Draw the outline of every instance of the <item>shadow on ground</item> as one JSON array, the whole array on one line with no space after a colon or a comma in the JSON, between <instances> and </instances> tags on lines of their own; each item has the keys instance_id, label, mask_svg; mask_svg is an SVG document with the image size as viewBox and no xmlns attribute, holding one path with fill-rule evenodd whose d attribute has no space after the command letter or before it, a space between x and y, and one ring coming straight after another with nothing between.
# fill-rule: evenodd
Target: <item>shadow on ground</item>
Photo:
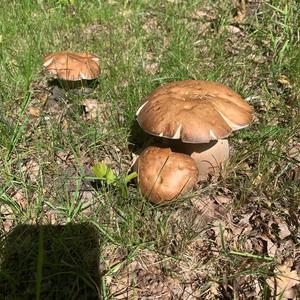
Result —
<instances>
[{"instance_id":1,"label":"shadow on ground","mask_svg":"<svg viewBox=\"0 0 300 300\"><path fill-rule=\"evenodd\" d=\"M129 150L134 153L138 155L146 148L150 146L161 145L162 141L162 138L160 137L153 136L147 133L141 128L136 120L134 120L130 128L130 133L128 138L129 144Z\"/></svg>"},{"instance_id":2,"label":"shadow on ground","mask_svg":"<svg viewBox=\"0 0 300 300\"><path fill-rule=\"evenodd\" d=\"M54 225L18 225L5 239L0 258L1 267L0 272L0 299L20 299L24 300L31 299L100 299L99 240L99 236L95 228L91 225L87 223L52 226Z\"/></svg>"},{"instance_id":3,"label":"shadow on ground","mask_svg":"<svg viewBox=\"0 0 300 300\"><path fill-rule=\"evenodd\" d=\"M54 79L48 80L48 86L51 87L57 87L62 88L66 90L70 90L74 89L85 88L95 89L99 84L99 81L97 77L96 79L88 80L77 80L73 81L69 80L64 80Z\"/></svg>"}]
</instances>

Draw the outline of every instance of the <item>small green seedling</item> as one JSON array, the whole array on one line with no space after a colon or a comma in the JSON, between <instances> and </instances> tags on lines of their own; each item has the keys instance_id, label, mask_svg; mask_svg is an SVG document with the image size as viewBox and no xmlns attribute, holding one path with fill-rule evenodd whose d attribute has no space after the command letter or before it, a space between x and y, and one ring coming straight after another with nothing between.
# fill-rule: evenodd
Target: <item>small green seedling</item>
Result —
<instances>
[{"instance_id":1,"label":"small green seedling","mask_svg":"<svg viewBox=\"0 0 300 300\"><path fill-rule=\"evenodd\" d=\"M94 166L92 167L92 171L93 173L97 178L106 182L106 184L110 185L111 184L117 180L117 176L114 174L113 170L103 163L99 162Z\"/></svg>"},{"instance_id":2,"label":"small green seedling","mask_svg":"<svg viewBox=\"0 0 300 300\"><path fill-rule=\"evenodd\" d=\"M105 164L100 162L98 162L92 167L92 171L95 176L99 180L103 181L105 184L110 185L117 186L119 189L123 197L128 197L128 190L127 185L132 179L136 178L138 174L135 172L129 173L128 175L124 176L116 176L112 169Z\"/></svg>"}]
</instances>

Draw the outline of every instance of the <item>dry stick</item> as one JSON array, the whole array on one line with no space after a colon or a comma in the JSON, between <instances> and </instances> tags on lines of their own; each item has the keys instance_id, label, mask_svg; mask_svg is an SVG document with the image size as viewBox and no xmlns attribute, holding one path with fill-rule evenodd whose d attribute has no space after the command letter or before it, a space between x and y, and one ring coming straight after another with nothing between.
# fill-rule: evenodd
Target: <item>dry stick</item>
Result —
<instances>
[{"instance_id":1,"label":"dry stick","mask_svg":"<svg viewBox=\"0 0 300 300\"><path fill-rule=\"evenodd\" d=\"M246 252L242 252L234 251L231 250L227 253L234 255L245 257L257 259L261 260L274 261L274 257L267 256L263 256L257 255L250 253Z\"/></svg>"}]
</instances>

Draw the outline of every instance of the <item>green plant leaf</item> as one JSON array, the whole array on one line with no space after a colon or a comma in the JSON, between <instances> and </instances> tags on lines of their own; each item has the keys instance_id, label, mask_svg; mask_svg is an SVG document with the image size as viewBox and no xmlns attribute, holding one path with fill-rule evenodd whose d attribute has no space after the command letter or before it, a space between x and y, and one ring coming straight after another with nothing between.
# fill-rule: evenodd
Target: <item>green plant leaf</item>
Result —
<instances>
[{"instance_id":1,"label":"green plant leaf","mask_svg":"<svg viewBox=\"0 0 300 300\"><path fill-rule=\"evenodd\" d=\"M99 162L94 166L92 167L92 171L95 176L100 179L104 179L107 173L108 167L104 164Z\"/></svg>"},{"instance_id":2,"label":"green plant leaf","mask_svg":"<svg viewBox=\"0 0 300 300\"><path fill-rule=\"evenodd\" d=\"M124 181L125 179L125 183L127 183L138 176L137 172L133 172L129 174L125 177Z\"/></svg>"},{"instance_id":3,"label":"green plant leaf","mask_svg":"<svg viewBox=\"0 0 300 300\"><path fill-rule=\"evenodd\" d=\"M106 182L109 184L114 183L112 182L116 181L117 176L116 178L116 176L110 168L107 168L107 172L105 176Z\"/></svg>"},{"instance_id":4,"label":"green plant leaf","mask_svg":"<svg viewBox=\"0 0 300 300\"><path fill-rule=\"evenodd\" d=\"M99 179L105 180L107 184L111 184L116 181L117 178L113 171L113 170L103 163L99 162L94 166L92 167L92 171L95 176Z\"/></svg>"},{"instance_id":5,"label":"green plant leaf","mask_svg":"<svg viewBox=\"0 0 300 300\"><path fill-rule=\"evenodd\" d=\"M127 198L128 196L128 190L127 186L125 182L120 182L119 185L119 189L121 193L122 197Z\"/></svg>"}]
</instances>

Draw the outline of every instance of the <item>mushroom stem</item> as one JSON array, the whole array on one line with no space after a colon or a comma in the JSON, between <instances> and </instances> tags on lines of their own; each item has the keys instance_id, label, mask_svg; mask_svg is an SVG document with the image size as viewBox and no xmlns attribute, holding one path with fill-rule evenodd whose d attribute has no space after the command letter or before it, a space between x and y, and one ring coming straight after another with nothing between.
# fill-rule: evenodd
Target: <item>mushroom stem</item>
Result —
<instances>
[{"instance_id":1,"label":"mushroom stem","mask_svg":"<svg viewBox=\"0 0 300 300\"><path fill-rule=\"evenodd\" d=\"M228 160L230 147L227 139L214 140L208 143L192 144L184 143L179 140L175 140L163 139L163 143L174 149L173 151L181 152L188 155L195 160L198 168L199 174L198 180L203 181L207 180L209 175L217 174L221 169L223 164Z\"/></svg>"}]
</instances>

